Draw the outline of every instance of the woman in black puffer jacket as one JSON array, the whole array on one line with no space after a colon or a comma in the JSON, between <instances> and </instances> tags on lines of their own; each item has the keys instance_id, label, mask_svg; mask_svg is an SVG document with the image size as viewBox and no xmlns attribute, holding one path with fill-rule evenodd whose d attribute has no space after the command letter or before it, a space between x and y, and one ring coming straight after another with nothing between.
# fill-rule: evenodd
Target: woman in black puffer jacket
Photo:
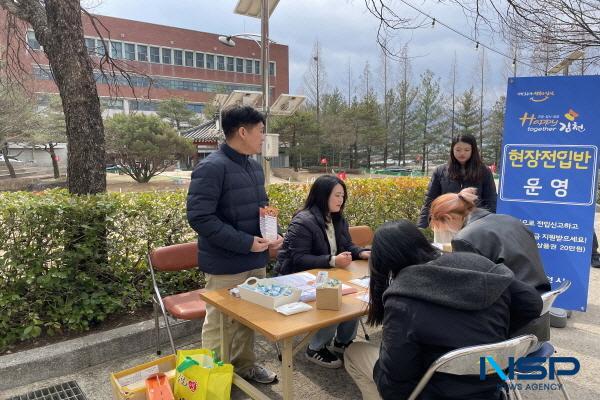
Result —
<instances>
[{"instance_id":1,"label":"woman in black puffer jacket","mask_svg":"<svg viewBox=\"0 0 600 400\"><path fill-rule=\"evenodd\" d=\"M371 251L357 247L352 243L347 223L343 217L343 210L347 197L346 187L343 181L334 176L325 175L318 178L312 186L303 209L294 216L287 231L281 249L278 254L275 270L278 274L289 274L317 268L347 267L354 259L368 259ZM358 323L356 319L321 329L312 337L305 356L313 363L328 368L339 368L343 364L335 353L342 353L355 337ZM326 347L335 336L331 351Z\"/></svg>"}]
</instances>

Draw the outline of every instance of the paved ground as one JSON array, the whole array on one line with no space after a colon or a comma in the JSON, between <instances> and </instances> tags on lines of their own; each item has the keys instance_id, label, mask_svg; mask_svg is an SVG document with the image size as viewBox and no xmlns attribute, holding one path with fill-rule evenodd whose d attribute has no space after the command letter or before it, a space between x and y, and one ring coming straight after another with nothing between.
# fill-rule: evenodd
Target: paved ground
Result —
<instances>
[{"instance_id":1,"label":"paved ground","mask_svg":"<svg viewBox=\"0 0 600 400\"><path fill-rule=\"evenodd\" d=\"M564 382L570 393L572 399L583 400L596 400L600 398L600 359L600 269L592 269L591 273L588 309L586 313L574 312L565 329L552 329L552 341L560 355L577 357L581 364L581 370L577 375L564 378ZM302 351L295 356L294 363L295 371L294 375L295 395L297 399L315 400L336 399L360 399L358 389L343 369L329 370L317 367L305 360ZM107 400L113 398L108 377L110 372L118 371L156 358L152 348L146 351L85 369L60 378L40 382L23 387L17 387L8 391L0 392L0 399L22 394L32 390L71 380L76 380L90 400ZM257 344L257 353L260 361L274 370L278 370L278 363L274 349L271 344L260 337ZM530 391L523 393L525 399L557 399L561 398L558 392L540 391ZM281 384L261 385L261 389L272 399L281 399ZM199 337L190 337L183 343L188 347L200 347ZM371 330L371 341L377 343L380 339L380 330ZM246 399L242 393L234 391L232 399ZM600 215L596 216L596 231L599 232Z\"/></svg>"}]
</instances>

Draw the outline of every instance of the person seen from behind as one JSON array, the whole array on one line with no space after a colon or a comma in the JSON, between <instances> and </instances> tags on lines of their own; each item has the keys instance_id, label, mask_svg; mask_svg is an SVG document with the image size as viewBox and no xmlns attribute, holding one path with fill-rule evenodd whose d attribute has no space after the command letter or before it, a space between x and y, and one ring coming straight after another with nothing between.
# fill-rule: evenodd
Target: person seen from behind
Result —
<instances>
[{"instance_id":1,"label":"person seen from behind","mask_svg":"<svg viewBox=\"0 0 600 400\"><path fill-rule=\"evenodd\" d=\"M403 400L408 398L430 365L445 353L463 347L500 342L509 339L511 330L518 329L540 313L542 308L542 300L534 288L516 279L512 271L501 263L495 263L480 255L469 253L454 253L442 254L432 246L417 227L409 220L385 223L375 233L370 261L370 298L368 308L368 324L382 326L382 340L380 346L364 342L355 342L347 348L344 357L345 367L361 391L363 399ZM478 376L435 373L420 396L420 400L493 400L502 399L504 384L495 374L483 382Z\"/></svg>"}]
</instances>

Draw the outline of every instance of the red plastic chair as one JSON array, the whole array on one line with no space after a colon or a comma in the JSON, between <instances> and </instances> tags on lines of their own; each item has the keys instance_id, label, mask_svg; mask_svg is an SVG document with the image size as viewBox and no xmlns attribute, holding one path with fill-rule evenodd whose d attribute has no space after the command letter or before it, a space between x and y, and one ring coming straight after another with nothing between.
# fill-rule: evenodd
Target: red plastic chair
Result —
<instances>
[{"instance_id":1,"label":"red plastic chair","mask_svg":"<svg viewBox=\"0 0 600 400\"><path fill-rule=\"evenodd\" d=\"M366 247L371 245L374 235L373 230L368 226L353 226L349 227L349 231L351 238L352 242L356 245L360 247Z\"/></svg>"},{"instance_id":2,"label":"red plastic chair","mask_svg":"<svg viewBox=\"0 0 600 400\"><path fill-rule=\"evenodd\" d=\"M205 290L200 289L162 297L156 279L156 274L186 270L198 267L197 254L197 242L191 242L189 243L172 245L158 248L150 252L148 256L149 269L151 274L154 292L153 299L157 350L157 354L161 354L160 347L160 330L158 310L160 308L164 319L171 347L174 354L176 353L176 349L172 335L171 326L168 316L181 320L191 320L204 318L206 314L206 303L200 299L199 293Z\"/></svg>"}]
</instances>

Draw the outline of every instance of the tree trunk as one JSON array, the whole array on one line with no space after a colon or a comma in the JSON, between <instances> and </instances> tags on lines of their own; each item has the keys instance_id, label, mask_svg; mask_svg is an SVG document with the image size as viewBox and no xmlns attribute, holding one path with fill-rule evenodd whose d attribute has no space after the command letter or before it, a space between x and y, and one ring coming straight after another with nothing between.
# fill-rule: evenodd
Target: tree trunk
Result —
<instances>
[{"instance_id":1,"label":"tree trunk","mask_svg":"<svg viewBox=\"0 0 600 400\"><path fill-rule=\"evenodd\" d=\"M402 165L405 166L406 164L406 116L404 112L401 118L401 123L400 144L400 148L399 161L402 160Z\"/></svg>"},{"instance_id":2,"label":"tree trunk","mask_svg":"<svg viewBox=\"0 0 600 400\"><path fill-rule=\"evenodd\" d=\"M60 176L58 162L54 149L54 143L51 142L47 144L50 146L48 151L50 155L52 161L54 176L55 179L58 179Z\"/></svg>"},{"instance_id":3,"label":"tree trunk","mask_svg":"<svg viewBox=\"0 0 600 400\"><path fill-rule=\"evenodd\" d=\"M8 146L7 144L3 146L2 147L1 152L3 155L5 164L8 170L9 174L11 178L16 178L16 174L13 167L8 158Z\"/></svg>"},{"instance_id":4,"label":"tree trunk","mask_svg":"<svg viewBox=\"0 0 600 400\"><path fill-rule=\"evenodd\" d=\"M33 25L36 35L48 58L61 98L65 116L68 145L68 158L67 171L69 192L75 194L94 194L106 191L105 156L105 145L103 125L99 100L91 62L84 41L80 4L79 0L46 0L45 7L47 26L36 26L37 20L28 21Z\"/></svg>"},{"instance_id":5,"label":"tree trunk","mask_svg":"<svg viewBox=\"0 0 600 400\"><path fill-rule=\"evenodd\" d=\"M292 134L292 142L291 140L292 145L290 151L290 159L291 165L292 165L295 172L299 171L298 170L298 162L295 149L297 148L296 143L296 129L294 126Z\"/></svg>"}]
</instances>

